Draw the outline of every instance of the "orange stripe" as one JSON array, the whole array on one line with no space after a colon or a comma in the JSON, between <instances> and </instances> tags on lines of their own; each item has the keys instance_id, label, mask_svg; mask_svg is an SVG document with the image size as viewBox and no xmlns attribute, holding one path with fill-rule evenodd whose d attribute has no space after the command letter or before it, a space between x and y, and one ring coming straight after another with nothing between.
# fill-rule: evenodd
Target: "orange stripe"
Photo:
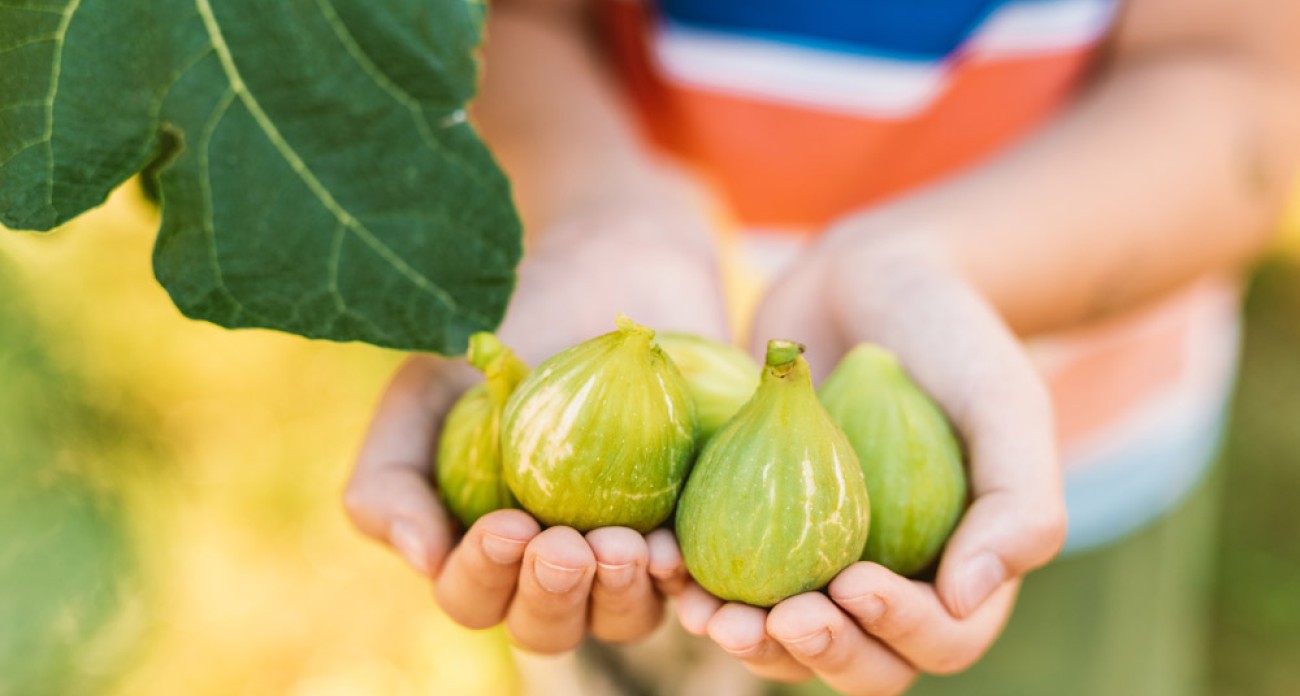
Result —
<instances>
[{"instance_id":1,"label":"orange stripe","mask_svg":"<svg viewBox=\"0 0 1300 696\"><path fill-rule=\"evenodd\" d=\"M1151 397L1204 370L1218 369L1203 363L1191 364L1188 352L1192 342L1204 334L1216 338L1228 329L1220 323L1236 313L1239 302L1239 281L1234 278L1212 277L1137 311L1086 327L1056 335L1039 344L1062 346L1069 356L1042 369L1055 403L1059 442L1066 445L1079 443L1122 418Z\"/></svg>"},{"instance_id":2,"label":"orange stripe","mask_svg":"<svg viewBox=\"0 0 1300 696\"><path fill-rule=\"evenodd\" d=\"M613 57L631 93L650 140L698 167L730 202L739 222L746 226L798 230L811 233L845 213L936 180L996 152L1045 121L1069 97L1089 65L1094 49L1003 59L958 58L947 89L924 113L906 120L874 120L665 83L648 52L648 30L654 20L641 2L601 2ZM1192 289L1140 312L1049 340L1067 351L1070 357L1044 371L1055 403L1059 438L1063 444L1078 443L1110 427L1154 395L1188 377L1187 341L1225 294L1223 282L1210 282L1211 290ZM757 282L742 283L756 297Z\"/></svg>"},{"instance_id":3,"label":"orange stripe","mask_svg":"<svg viewBox=\"0 0 1300 696\"><path fill-rule=\"evenodd\" d=\"M606 2L600 4L611 55L632 95L649 140L694 164L720 188L742 222L751 226L816 229L844 214L934 180L993 153L1049 116L1073 89L1093 52L1083 49L1038 56L990 61L973 58L959 60L949 78L949 89L921 115L903 120L871 119L715 92L666 82L656 70L648 46L653 19L643 2Z\"/></svg>"},{"instance_id":4,"label":"orange stripe","mask_svg":"<svg viewBox=\"0 0 1300 696\"><path fill-rule=\"evenodd\" d=\"M672 85L667 89L679 117L673 128L680 153L713 176L743 222L754 225L791 227L822 225L857 206L870 202L873 192L881 191L890 179L890 172L880 166L897 147L912 124L889 124L771 104Z\"/></svg>"},{"instance_id":5,"label":"orange stripe","mask_svg":"<svg viewBox=\"0 0 1300 696\"><path fill-rule=\"evenodd\" d=\"M916 130L898 161L895 180L905 187L921 185L994 154L1046 121L1070 96L1087 67L1093 54L1090 48L1023 58L991 60L969 59L959 64L952 74L948 89L918 122Z\"/></svg>"},{"instance_id":6,"label":"orange stripe","mask_svg":"<svg viewBox=\"0 0 1300 696\"><path fill-rule=\"evenodd\" d=\"M1056 411L1058 441L1064 444L1076 443L1116 420L1118 414L1126 413L1163 388L1170 386L1185 374L1186 366L1185 348L1190 326L1187 317L1181 317L1179 322L1141 330L1115 328L1110 333L1112 340L1089 349L1067 364L1046 375Z\"/></svg>"}]
</instances>

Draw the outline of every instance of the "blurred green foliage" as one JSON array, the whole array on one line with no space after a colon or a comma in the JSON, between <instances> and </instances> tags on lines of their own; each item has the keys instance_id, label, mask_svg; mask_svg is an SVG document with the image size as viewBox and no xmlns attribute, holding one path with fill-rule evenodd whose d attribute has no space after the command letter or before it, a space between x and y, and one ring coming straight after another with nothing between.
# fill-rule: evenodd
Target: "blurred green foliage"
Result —
<instances>
[{"instance_id":1,"label":"blurred green foliage","mask_svg":"<svg viewBox=\"0 0 1300 696\"><path fill-rule=\"evenodd\" d=\"M259 330L231 331L182 318L149 272L159 213L133 184L118 190L108 203L47 236L0 232L0 263L10 261L0 285L0 696L303 696L515 693L516 680L500 630L469 634L438 613L425 580L349 527L339 501L341 487L381 387L402 355L358 344L339 344Z\"/></svg>"},{"instance_id":2,"label":"blurred green foliage","mask_svg":"<svg viewBox=\"0 0 1300 696\"><path fill-rule=\"evenodd\" d=\"M112 485L114 478L96 474L112 468L126 471L131 467L121 456L137 447L144 429L96 406L78 375L62 366L47 352L44 338L7 265L0 263L0 483L0 649L0 696L99 693L121 668L123 657L130 652L130 611L138 611L137 570L121 494Z\"/></svg>"},{"instance_id":3,"label":"blurred green foliage","mask_svg":"<svg viewBox=\"0 0 1300 696\"><path fill-rule=\"evenodd\" d=\"M1227 490L1221 518L1216 611L1212 661L1214 668L1213 693L1223 696L1287 696L1300 690L1300 574L1300 507L1296 503L1300 485L1300 265L1293 256L1280 256L1260 265L1245 304L1247 317L1241 375L1225 450Z\"/></svg>"}]
</instances>

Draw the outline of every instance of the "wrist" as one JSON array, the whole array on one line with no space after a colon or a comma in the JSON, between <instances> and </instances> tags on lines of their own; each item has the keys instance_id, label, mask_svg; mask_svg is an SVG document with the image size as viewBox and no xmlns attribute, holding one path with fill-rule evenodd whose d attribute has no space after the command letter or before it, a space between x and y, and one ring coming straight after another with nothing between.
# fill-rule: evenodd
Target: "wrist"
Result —
<instances>
[{"instance_id":1,"label":"wrist","mask_svg":"<svg viewBox=\"0 0 1300 696\"><path fill-rule=\"evenodd\" d=\"M896 305L919 293L929 294L927 288L939 285L950 286L965 282L945 224L937 219L923 218L895 210L885 210L846 218L832 227L814 252L817 257L816 266L823 279L824 291L829 298L854 297L853 305L858 312L891 313Z\"/></svg>"},{"instance_id":2,"label":"wrist","mask_svg":"<svg viewBox=\"0 0 1300 696\"><path fill-rule=\"evenodd\" d=\"M712 265L716 263L716 243L708 217L711 201L704 188L685 173L667 164L647 160L626 167L608 176L595 179L581 192L556 205L549 219L536 225L528 239L530 252L548 254L557 251L566 254L588 247L622 249L624 257L634 261L637 251L668 250L678 256Z\"/></svg>"},{"instance_id":3,"label":"wrist","mask_svg":"<svg viewBox=\"0 0 1300 696\"><path fill-rule=\"evenodd\" d=\"M986 428L976 402L992 394L1013 395L1017 401L1050 414L1051 401L1019 338L986 295L961 268L945 230L937 227L899 227L873 235L867 229L845 229L834 249L827 247L826 289L834 323L852 340L878 343L898 354L911 375L939 400L960 430L970 433Z\"/></svg>"}]
</instances>

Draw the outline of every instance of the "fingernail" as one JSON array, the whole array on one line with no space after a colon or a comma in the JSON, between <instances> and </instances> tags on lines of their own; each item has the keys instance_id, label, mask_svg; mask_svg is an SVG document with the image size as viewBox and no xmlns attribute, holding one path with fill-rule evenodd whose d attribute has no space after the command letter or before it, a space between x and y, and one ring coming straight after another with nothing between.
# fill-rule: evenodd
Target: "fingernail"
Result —
<instances>
[{"instance_id":1,"label":"fingernail","mask_svg":"<svg viewBox=\"0 0 1300 696\"><path fill-rule=\"evenodd\" d=\"M621 589L630 585L635 577L635 563L613 564L598 563L600 571L599 576L600 583L610 589Z\"/></svg>"},{"instance_id":2,"label":"fingernail","mask_svg":"<svg viewBox=\"0 0 1300 696\"><path fill-rule=\"evenodd\" d=\"M829 645L831 638L829 631L823 629L799 638L782 642L787 649L798 654L809 657L818 655L825 651Z\"/></svg>"},{"instance_id":3,"label":"fingernail","mask_svg":"<svg viewBox=\"0 0 1300 696\"><path fill-rule=\"evenodd\" d=\"M389 536L390 543L405 559L409 565L423 575L428 576L429 571L428 555L424 544L421 540L416 529L409 521L399 520L391 524Z\"/></svg>"},{"instance_id":4,"label":"fingernail","mask_svg":"<svg viewBox=\"0 0 1300 696\"><path fill-rule=\"evenodd\" d=\"M481 540L481 547L485 556L495 563L502 565L509 565L517 563L521 560L524 547L526 546L526 542L520 540L512 539L488 533L485 533Z\"/></svg>"},{"instance_id":5,"label":"fingernail","mask_svg":"<svg viewBox=\"0 0 1300 696\"><path fill-rule=\"evenodd\" d=\"M963 574L959 576L962 580L962 589L959 593L960 605L957 610L967 617L978 608L1005 579L1005 571L1002 563L993 554L985 552L969 562Z\"/></svg>"},{"instance_id":6,"label":"fingernail","mask_svg":"<svg viewBox=\"0 0 1300 696\"><path fill-rule=\"evenodd\" d=\"M538 557L534 564L533 572L538 584L548 591L554 593L563 593L572 590L579 582L584 574L582 569L569 568L552 564Z\"/></svg>"},{"instance_id":7,"label":"fingernail","mask_svg":"<svg viewBox=\"0 0 1300 696\"><path fill-rule=\"evenodd\" d=\"M730 654L738 658L745 659L757 656L763 645L761 641L760 643L741 647L736 647L718 644Z\"/></svg>"},{"instance_id":8,"label":"fingernail","mask_svg":"<svg viewBox=\"0 0 1300 696\"><path fill-rule=\"evenodd\" d=\"M679 603L679 621L686 631L697 636L703 636L707 634L707 625L714 612L714 608L698 603Z\"/></svg>"},{"instance_id":9,"label":"fingernail","mask_svg":"<svg viewBox=\"0 0 1300 696\"><path fill-rule=\"evenodd\" d=\"M846 608L850 609L851 613L861 624L868 625L873 623L881 617L886 612L886 606L883 600L876 594L868 594L844 600Z\"/></svg>"}]
</instances>

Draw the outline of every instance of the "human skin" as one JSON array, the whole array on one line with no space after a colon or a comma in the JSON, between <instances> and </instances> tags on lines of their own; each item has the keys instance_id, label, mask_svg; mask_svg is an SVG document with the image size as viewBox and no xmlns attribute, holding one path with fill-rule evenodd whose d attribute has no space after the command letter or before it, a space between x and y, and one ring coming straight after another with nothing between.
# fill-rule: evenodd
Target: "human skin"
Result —
<instances>
[{"instance_id":1,"label":"human skin","mask_svg":"<svg viewBox=\"0 0 1300 696\"><path fill-rule=\"evenodd\" d=\"M576 342L613 330L618 311L656 329L685 331L723 340L728 338L711 235L695 187L682 175L646 156L588 47L573 38L565 24L523 8L494 4L484 79L473 116L511 178L527 232L518 286L498 336L531 366ZM460 538L429 484L438 426L458 395L479 378L460 361L415 355L400 368L381 401L343 498L348 512L361 532L396 549L415 569L434 580L436 600L450 617L468 627L483 628L504 622L515 643L534 652L553 653L573 649L588 632L603 640L623 642L643 637L663 620L663 598L684 586L685 574L672 533L661 531L645 537L627 528L603 528L584 535L564 527L542 531L537 521L518 509L486 514ZM558 102L548 97L547 85L558 82L564 93Z\"/></svg>"},{"instance_id":2,"label":"human skin","mask_svg":"<svg viewBox=\"0 0 1300 696\"><path fill-rule=\"evenodd\" d=\"M471 627L501 622L524 648L546 652L567 651L589 630L600 638L632 641L656 626L665 594L678 594L678 618L689 631L709 636L761 676L790 682L816 675L845 694L899 694L920 671L950 673L972 665L1001 632L1023 574L1051 560L1064 540L1065 521L1050 402L1018 339L1131 309L1204 276L1236 273L1265 247L1300 158L1300 5L1286 0L1130 0L1099 69L1077 100L1046 127L992 160L883 207L850 214L834 224L771 290L754 320L754 344L779 336L807 343L809 362L824 373L854 344L868 339L893 349L922 386L941 403L967 443L974 500L945 552L934 584L907 580L871 563L854 564L831 583L828 594L802 594L767 610L719 602L685 579L672 535L554 529L538 534L536 523L518 510L486 516L457 547L426 480L437 422L466 381L452 363L417 357L398 374L375 419L345 499L361 530L395 545L436 581L439 601L452 617ZM596 332L594 318L645 306L640 322L722 336L723 325L706 226L693 216L689 182L667 171L642 150L584 32L579 0L494 2L485 59L487 71L476 114L484 134L512 176L530 233L520 287L501 333L532 361ZM573 588L548 593L529 571L540 562L568 569ZM510 540L506 564L490 564L476 548L495 536ZM600 579L626 560L634 579L619 592ZM533 345L540 330L562 345Z\"/></svg>"}]
</instances>

